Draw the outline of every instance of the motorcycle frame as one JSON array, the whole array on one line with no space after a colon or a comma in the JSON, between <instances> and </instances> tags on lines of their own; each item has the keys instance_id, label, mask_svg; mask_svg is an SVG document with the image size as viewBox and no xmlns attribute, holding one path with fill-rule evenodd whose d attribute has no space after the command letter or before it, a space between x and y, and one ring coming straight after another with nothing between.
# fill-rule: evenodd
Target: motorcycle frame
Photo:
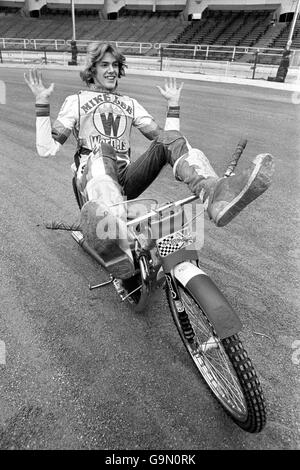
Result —
<instances>
[{"instance_id":1,"label":"motorcycle frame","mask_svg":"<svg viewBox=\"0 0 300 470\"><path fill-rule=\"evenodd\" d=\"M179 313L184 316L184 308L180 298L178 286L178 282L190 293L204 312L214 327L217 335L222 339L229 337L237 333L243 328L239 318L226 299L212 280L200 267L199 257L199 253L195 248L194 244L189 244L172 253L160 258L167 284ZM197 196L190 196L185 198L165 205L157 208L142 216L127 222L127 227L133 227L142 222L146 221L150 218L171 208L181 207L198 199Z\"/></svg>"}]
</instances>

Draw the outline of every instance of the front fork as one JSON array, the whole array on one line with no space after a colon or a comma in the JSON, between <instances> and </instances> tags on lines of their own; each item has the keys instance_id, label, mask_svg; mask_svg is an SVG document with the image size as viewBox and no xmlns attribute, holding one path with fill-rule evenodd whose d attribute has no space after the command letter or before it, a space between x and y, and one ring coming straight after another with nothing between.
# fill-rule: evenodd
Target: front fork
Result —
<instances>
[{"instance_id":1,"label":"front fork","mask_svg":"<svg viewBox=\"0 0 300 470\"><path fill-rule=\"evenodd\" d=\"M209 337L207 340L200 344L199 344L192 326L190 322L188 314L187 314L180 296L175 276L169 273L165 274L167 282L167 286L173 299L175 307L177 311L178 317L182 331L191 348L192 353L195 355L201 355L209 350L214 349L219 347L219 343L214 336Z\"/></svg>"},{"instance_id":2,"label":"front fork","mask_svg":"<svg viewBox=\"0 0 300 470\"><path fill-rule=\"evenodd\" d=\"M175 307L178 313L178 317L180 322L183 333L188 342L192 344L194 341L195 334L192 327L188 316L185 310L184 306L182 302L174 275L170 273L165 273L165 277L167 282L167 287L174 302Z\"/></svg>"}]
</instances>

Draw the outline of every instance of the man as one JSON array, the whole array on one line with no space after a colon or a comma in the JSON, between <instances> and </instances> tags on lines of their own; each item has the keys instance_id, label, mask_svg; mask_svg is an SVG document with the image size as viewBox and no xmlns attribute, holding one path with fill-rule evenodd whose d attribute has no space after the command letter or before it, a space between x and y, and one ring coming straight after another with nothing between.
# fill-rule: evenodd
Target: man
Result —
<instances>
[{"instance_id":1,"label":"man","mask_svg":"<svg viewBox=\"0 0 300 470\"><path fill-rule=\"evenodd\" d=\"M184 136L179 131L179 101L182 85L178 88L175 80L167 81L164 88L158 87L161 94L167 101L167 115L164 129L160 128L151 115L134 99L117 93L118 79L125 75L125 58L115 47L108 43L96 43L88 48L86 68L80 74L88 89L67 97L52 128L51 126L49 98L53 90L54 83L47 88L43 85L41 74L33 69L24 79L36 97L36 142L38 154L42 156L55 155L71 133L77 138L78 146L75 158L78 190L85 202L81 210L81 227L87 242L95 249L109 265L109 270L113 276L125 279L133 275L134 265L128 239L124 198L131 199L137 198L154 180L167 162L172 166L175 178L185 182L193 193L197 195L205 205L210 219L218 226L223 226L230 222L243 208L266 190L270 184L273 170L272 156L268 154L258 155L249 169L228 178L219 178L205 155L199 150L191 147ZM132 126L137 127L152 143L147 151L134 162L130 162L130 134ZM105 236L105 230L113 224L116 228L117 236Z\"/></svg>"}]
</instances>

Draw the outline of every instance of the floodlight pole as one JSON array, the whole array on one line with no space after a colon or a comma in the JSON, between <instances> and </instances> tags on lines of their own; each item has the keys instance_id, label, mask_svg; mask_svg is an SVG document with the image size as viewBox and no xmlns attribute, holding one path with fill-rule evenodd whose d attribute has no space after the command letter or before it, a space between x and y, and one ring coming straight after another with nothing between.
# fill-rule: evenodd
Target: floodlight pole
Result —
<instances>
[{"instance_id":1,"label":"floodlight pole","mask_svg":"<svg viewBox=\"0 0 300 470\"><path fill-rule=\"evenodd\" d=\"M296 5L288 37L287 43L283 51L282 56L277 72L276 77L268 77L268 81L286 82L285 81L288 71L290 64L290 59L291 49L290 49L292 42L293 35L298 15L300 6L300 0L297 0L297 5Z\"/></svg>"},{"instance_id":2,"label":"floodlight pole","mask_svg":"<svg viewBox=\"0 0 300 470\"><path fill-rule=\"evenodd\" d=\"M68 61L68 65L77 65L77 54L78 50L77 49L76 38L75 19L75 0L71 0L71 4L72 24L72 32L71 49L72 59L69 63Z\"/></svg>"},{"instance_id":3,"label":"floodlight pole","mask_svg":"<svg viewBox=\"0 0 300 470\"><path fill-rule=\"evenodd\" d=\"M76 41L76 36L75 19L75 0L71 0L71 5L72 21L72 40L75 41Z\"/></svg>"}]
</instances>

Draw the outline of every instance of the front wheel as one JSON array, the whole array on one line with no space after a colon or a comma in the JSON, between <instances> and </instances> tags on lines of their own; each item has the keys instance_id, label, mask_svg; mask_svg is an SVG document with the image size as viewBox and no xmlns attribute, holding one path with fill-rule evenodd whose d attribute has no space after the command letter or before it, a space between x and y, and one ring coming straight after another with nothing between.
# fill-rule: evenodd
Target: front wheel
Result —
<instances>
[{"instance_id":1,"label":"front wheel","mask_svg":"<svg viewBox=\"0 0 300 470\"><path fill-rule=\"evenodd\" d=\"M198 370L215 396L237 425L247 432L256 433L261 431L265 425L266 420L265 403L260 384L253 366L237 334L223 339L218 338L212 325L203 311L191 295L184 287L178 286L179 292L184 309L177 307L168 287L167 290L167 298L173 318L182 340L189 354Z\"/></svg>"}]
</instances>

